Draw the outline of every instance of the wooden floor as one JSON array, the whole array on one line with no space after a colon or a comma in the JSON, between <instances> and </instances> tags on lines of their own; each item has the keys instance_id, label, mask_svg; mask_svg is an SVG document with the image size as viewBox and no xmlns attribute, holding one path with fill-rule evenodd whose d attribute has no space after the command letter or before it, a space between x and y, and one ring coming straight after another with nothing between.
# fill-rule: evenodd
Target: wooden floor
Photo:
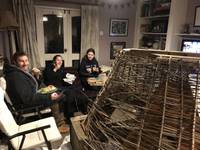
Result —
<instances>
[{"instance_id":1,"label":"wooden floor","mask_svg":"<svg viewBox=\"0 0 200 150\"><path fill-rule=\"evenodd\" d=\"M65 134L62 134L62 139L59 140L52 143L52 148L54 149L58 149L62 143L65 137L69 135L69 133Z\"/></svg>"}]
</instances>

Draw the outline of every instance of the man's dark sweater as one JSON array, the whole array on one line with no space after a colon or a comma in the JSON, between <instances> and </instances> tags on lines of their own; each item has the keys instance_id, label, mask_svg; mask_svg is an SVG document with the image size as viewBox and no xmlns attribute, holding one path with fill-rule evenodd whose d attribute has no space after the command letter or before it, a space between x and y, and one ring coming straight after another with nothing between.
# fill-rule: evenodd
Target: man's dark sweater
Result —
<instances>
[{"instance_id":1,"label":"man's dark sweater","mask_svg":"<svg viewBox=\"0 0 200 150\"><path fill-rule=\"evenodd\" d=\"M29 72L26 72L18 68L17 66L13 65L5 65L4 70L5 77L6 81L7 88L6 90L15 108L19 108L23 105L24 107L28 106L26 107L37 105L41 105L41 104L45 105L49 105L52 104L52 100L50 98L50 94L43 94L37 93L38 87L37 81L35 79Z\"/></svg>"}]
</instances>

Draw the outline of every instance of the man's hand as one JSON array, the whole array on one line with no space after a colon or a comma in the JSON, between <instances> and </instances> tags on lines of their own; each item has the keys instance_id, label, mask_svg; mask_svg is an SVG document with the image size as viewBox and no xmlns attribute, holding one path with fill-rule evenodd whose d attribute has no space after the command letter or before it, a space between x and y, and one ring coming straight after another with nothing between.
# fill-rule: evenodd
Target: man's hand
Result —
<instances>
[{"instance_id":1,"label":"man's hand","mask_svg":"<svg viewBox=\"0 0 200 150\"><path fill-rule=\"evenodd\" d=\"M33 68L32 71L32 75L39 79L40 74L41 76L41 71L37 68Z\"/></svg>"},{"instance_id":2,"label":"man's hand","mask_svg":"<svg viewBox=\"0 0 200 150\"><path fill-rule=\"evenodd\" d=\"M54 67L53 71L55 72L61 68L61 65L59 64L55 64Z\"/></svg>"},{"instance_id":3,"label":"man's hand","mask_svg":"<svg viewBox=\"0 0 200 150\"><path fill-rule=\"evenodd\" d=\"M58 100L62 95L63 94L59 94L55 92L51 94L51 100Z\"/></svg>"}]
</instances>

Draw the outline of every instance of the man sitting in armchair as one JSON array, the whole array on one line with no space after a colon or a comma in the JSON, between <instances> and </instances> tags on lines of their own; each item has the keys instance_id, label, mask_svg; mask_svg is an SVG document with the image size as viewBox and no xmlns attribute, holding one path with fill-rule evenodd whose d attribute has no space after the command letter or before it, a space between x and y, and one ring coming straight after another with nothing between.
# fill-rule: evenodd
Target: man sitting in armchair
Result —
<instances>
[{"instance_id":1,"label":"man sitting in armchair","mask_svg":"<svg viewBox=\"0 0 200 150\"><path fill-rule=\"evenodd\" d=\"M60 99L62 95L58 93L55 92L47 94L38 93L38 84L36 80L33 75L29 72L29 61L27 55L23 52L16 52L13 56L13 64L5 64L4 72L7 85L7 92L10 97L13 104L14 105L22 105L28 107L30 107L36 105L41 105L50 106L52 110L52 113L56 121L58 128L61 133L64 133L69 131L69 127L67 126L65 122L65 118L63 113L60 109L59 104L59 99Z\"/></svg>"}]
</instances>

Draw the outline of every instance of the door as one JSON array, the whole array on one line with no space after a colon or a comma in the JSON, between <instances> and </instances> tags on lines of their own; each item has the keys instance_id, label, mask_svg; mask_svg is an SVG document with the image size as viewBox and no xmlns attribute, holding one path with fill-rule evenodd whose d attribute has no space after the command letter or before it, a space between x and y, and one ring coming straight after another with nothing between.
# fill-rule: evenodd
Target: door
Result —
<instances>
[{"instance_id":1,"label":"door","mask_svg":"<svg viewBox=\"0 0 200 150\"><path fill-rule=\"evenodd\" d=\"M37 30L38 46L40 54L41 66L44 67L50 63L52 63L52 60L53 56L57 55L61 55L63 58L65 68L66 67L78 67L80 54L81 31L81 23L80 10L76 9L69 9L47 8L38 6L37 8L36 6L36 16Z\"/></svg>"}]
</instances>

